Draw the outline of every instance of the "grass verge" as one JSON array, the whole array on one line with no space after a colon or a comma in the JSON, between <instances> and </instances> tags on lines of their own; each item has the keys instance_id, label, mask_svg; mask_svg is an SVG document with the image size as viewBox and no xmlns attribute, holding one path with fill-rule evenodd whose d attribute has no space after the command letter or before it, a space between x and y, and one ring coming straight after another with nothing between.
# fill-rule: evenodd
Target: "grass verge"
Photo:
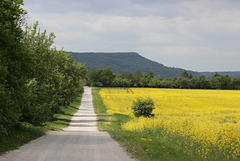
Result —
<instances>
[{"instance_id":1,"label":"grass verge","mask_svg":"<svg viewBox=\"0 0 240 161\"><path fill-rule=\"evenodd\" d=\"M98 94L100 90L100 88L93 88L92 91L93 98L93 102L94 110L97 115L98 127L99 131L105 131L109 129L109 125L110 125L113 118L112 119L113 115L111 114L107 114L105 105L103 104L101 96Z\"/></svg>"},{"instance_id":2,"label":"grass verge","mask_svg":"<svg viewBox=\"0 0 240 161\"><path fill-rule=\"evenodd\" d=\"M13 129L9 134L4 140L0 141L0 156L8 151L16 149L21 146L39 137L44 135L46 131L51 130L56 131L60 131L68 126L70 122L72 117L77 110L79 105L81 101L81 96L79 96L66 108L60 113L59 114L55 114L54 117L53 121L50 121L45 123L40 127L34 126L28 123L20 123L17 128Z\"/></svg>"},{"instance_id":3,"label":"grass verge","mask_svg":"<svg viewBox=\"0 0 240 161\"><path fill-rule=\"evenodd\" d=\"M75 99L74 100L67 108L63 109L61 113L55 114L54 115L54 119L51 121L44 123L44 127L48 130L58 131L62 131L62 129L67 127L68 126L70 122L72 117L76 112L77 111L81 101L81 96L80 96Z\"/></svg>"},{"instance_id":4,"label":"grass verge","mask_svg":"<svg viewBox=\"0 0 240 161\"><path fill-rule=\"evenodd\" d=\"M24 144L29 142L30 141L35 139L45 134L45 130L41 127L36 127L30 124L26 123L20 123L15 129L11 130L8 136L9 137L7 137L1 141L0 142L0 155L3 154L8 151L16 149Z\"/></svg>"},{"instance_id":5,"label":"grass verge","mask_svg":"<svg viewBox=\"0 0 240 161\"><path fill-rule=\"evenodd\" d=\"M181 146L180 146L173 140L169 140L169 138L164 137L155 132L148 131L140 132L136 132L128 131L121 129L121 124L125 123L131 120L130 116L119 114L106 114L106 107L103 103L101 96L99 94L100 88L93 88L92 95L93 93L93 103L95 111L97 115L98 121L98 126L100 130L106 131L110 134L112 138L119 142L119 143L129 154L131 156L141 161L150 161L148 160L155 161L192 161L203 160L196 156L191 153L184 151Z\"/></svg>"}]
</instances>

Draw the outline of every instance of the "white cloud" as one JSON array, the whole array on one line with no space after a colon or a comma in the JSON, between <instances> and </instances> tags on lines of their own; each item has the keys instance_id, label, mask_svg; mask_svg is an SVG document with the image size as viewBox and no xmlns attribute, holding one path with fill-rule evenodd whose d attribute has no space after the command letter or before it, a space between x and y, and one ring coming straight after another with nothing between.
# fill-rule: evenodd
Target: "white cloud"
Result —
<instances>
[{"instance_id":1,"label":"white cloud","mask_svg":"<svg viewBox=\"0 0 240 161\"><path fill-rule=\"evenodd\" d=\"M39 20L41 27L49 32L54 32L57 36L55 45L59 47L63 47L67 50L77 51L81 52L86 51L135 51L153 60L159 61L165 65L172 66L201 71L211 70L209 71L220 70L240 70L240 65L235 64L240 58L240 48L239 44L240 40L240 2L231 0L232 1L221 0L217 1L203 0L195 0L167 1L163 0L159 1L155 0L148 1L140 0L107 1L99 0L82 1L72 0L68 1L58 0L52 0L34 1L26 0L25 4L30 17L29 21Z\"/></svg>"}]
</instances>

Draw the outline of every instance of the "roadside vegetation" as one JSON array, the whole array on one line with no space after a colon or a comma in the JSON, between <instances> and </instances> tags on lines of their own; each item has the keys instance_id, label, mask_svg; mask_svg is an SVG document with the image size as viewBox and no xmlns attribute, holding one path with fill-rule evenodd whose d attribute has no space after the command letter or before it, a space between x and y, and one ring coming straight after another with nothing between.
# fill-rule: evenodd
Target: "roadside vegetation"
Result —
<instances>
[{"instance_id":1,"label":"roadside vegetation","mask_svg":"<svg viewBox=\"0 0 240 161\"><path fill-rule=\"evenodd\" d=\"M73 115L75 114L78 109L81 100L81 96L77 96L74 100L69 106L57 114L54 114L53 119L54 120L43 123L41 126L36 126L31 124L27 122L20 122L15 128L10 130L8 136L1 140L0 143L0 155L10 150L12 150L16 149L24 144L29 142L39 137L44 135L47 131L51 130L52 131L62 131L62 129L67 127L69 124Z\"/></svg>"},{"instance_id":2,"label":"roadside vegetation","mask_svg":"<svg viewBox=\"0 0 240 161\"><path fill-rule=\"evenodd\" d=\"M133 88L103 88L97 89L100 93L103 102L106 108L107 113L112 114L111 121L106 120L105 124L102 122L108 128L105 128L111 135L115 139L119 141L126 149L132 155L140 160L195 160L240 160L240 139L238 134L239 130L240 117L238 91L193 90L173 89ZM147 98L151 97L155 104L155 108L153 111L154 117L135 117L131 108L133 102L139 97L143 98Z\"/></svg>"},{"instance_id":3,"label":"roadside vegetation","mask_svg":"<svg viewBox=\"0 0 240 161\"><path fill-rule=\"evenodd\" d=\"M0 143L0 155L3 154L8 151L16 149L24 144L41 136L45 134L45 129L44 129L41 127L34 126L28 123L27 123L21 122L23 123L20 123L13 129L8 132L8 136L1 140Z\"/></svg>"},{"instance_id":4,"label":"roadside vegetation","mask_svg":"<svg viewBox=\"0 0 240 161\"><path fill-rule=\"evenodd\" d=\"M53 119L52 121L48 121L44 123L43 122L43 127L48 130L58 131L62 131L63 128L67 128L67 127L69 124L73 115L76 113L79 107L81 100L81 98L83 97L79 96L74 99L74 100L68 107L63 109L63 110L58 113L54 114Z\"/></svg>"},{"instance_id":5,"label":"roadside vegetation","mask_svg":"<svg viewBox=\"0 0 240 161\"><path fill-rule=\"evenodd\" d=\"M46 30L42 31L38 28L38 21L32 26L28 26L25 22L25 15L28 13L20 7L24 4L22 0L2 0L0 3L0 52L0 144L1 148L0 153L9 149L12 149L39 136L43 135L46 129L58 130L61 129L62 125L66 126L71 115L69 111L74 110L67 107L78 97L79 102L79 96L82 92L86 74L86 69L83 64L77 63L73 60L70 54L66 54L64 50L57 50L53 45L55 36L53 33L47 34Z\"/></svg>"}]
</instances>

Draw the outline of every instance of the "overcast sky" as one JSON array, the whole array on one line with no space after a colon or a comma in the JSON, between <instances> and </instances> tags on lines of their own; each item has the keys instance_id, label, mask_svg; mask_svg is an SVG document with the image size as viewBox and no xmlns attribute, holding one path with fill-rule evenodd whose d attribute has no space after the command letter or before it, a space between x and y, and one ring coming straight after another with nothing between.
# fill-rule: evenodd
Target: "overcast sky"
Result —
<instances>
[{"instance_id":1,"label":"overcast sky","mask_svg":"<svg viewBox=\"0 0 240 161\"><path fill-rule=\"evenodd\" d=\"M49 32L54 32L56 36L54 45L59 49L63 47L65 51L86 52L123 52L128 51L137 52L142 56L170 67L180 67L188 70L201 71L240 71L240 0L33 0L24 0L24 4L23 8L28 11L27 21L29 25L33 25L34 21L39 21L41 29L45 29Z\"/></svg>"}]
</instances>

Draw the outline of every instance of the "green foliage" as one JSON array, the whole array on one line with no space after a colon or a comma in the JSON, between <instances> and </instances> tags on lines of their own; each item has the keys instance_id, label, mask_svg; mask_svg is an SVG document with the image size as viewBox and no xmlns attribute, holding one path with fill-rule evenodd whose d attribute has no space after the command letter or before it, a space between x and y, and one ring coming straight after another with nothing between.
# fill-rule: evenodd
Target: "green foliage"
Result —
<instances>
[{"instance_id":1,"label":"green foliage","mask_svg":"<svg viewBox=\"0 0 240 161\"><path fill-rule=\"evenodd\" d=\"M236 89L240 90L240 78L232 78L231 82L232 86L232 89Z\"/></svg>"},{"instance_id":2,"label":"green foliage","mask_svg":"<svg viewBox=\"0 0 240 161\"><path fill-rule=\"evenodd\" d=\"M107 87L105 86L111 86L112 85L112 81L113 81L115 77L114 74L113 74L111 69L110 68L107 68L100 70L100 82L102 82L103 86Z\"/></svg>"},{"instance_id":3,"label":"green foliage","mask_svg":"<svg viewBox=\"0 0 240 161\"><path fill-rule=\"evenodd\" d=\"M95 69L91 70L88 74L88 78L87 82L89 86L96 86L100 87L103 86L107 87L112 86L113 81L115 77L110 68L106 68L104 69L97 69L99 70Z\"/></svg>"},{"instance_id":4,"label":"green foliage","mask_svg":"<svg viewBox=\"0 0 240 161\"><path fill-rule=\"evenodd\" d=\"M113 80L112 85L112 86L117 87L130 87L130 81L128 79L124 79L120 77L117 77Z\"/></svg>"},{"instance_id":5,"label":"green foliage","mask_svg":"<svg viewBox=\"0 0 240 161\"><path fill-rule=\"evenodd\" d=\"M176 82L179 87L179 88L184 89L189 89L190 87L190 79L189 79L185 77L181 77L176 81L178 82Z\"/></svg>"},{"instance_id":6,"label":"green foliage","mask_svg":"<svg viewBox=\"0 0 240 161\"><path fill-rule=\"evenodd\" d=\"M145 117L152 117L155 115L153 114L152 113L153 109L155 109L153 100L150 98L145 99L141 98L138 98L135 102L134 100L132 107L131 107L135 116L138 117L142 116Z\"/></svg>"},{"instance_id":7,"label":"green foliage","mask_svg":"<svg viewBox=\"0 0 240 161\"><path fill-rule=\"evenodd\" d=\"M77 63L73 61L70 54L66 54L63 50L59 51L51 47L54 41L55 35L51 32L48 36L45 29L42 33L38 27L38 22L32 27L27 26L25 32L21 29L24 22L24 15L27 13L20 7L22 4L22 0L2 0L0 3L0 47L1 45L0 52L0 140L7 136L12 129L19 124L20 121L26 121L37 125L53 118L54 113L60 112L64 108L71 103L76 96L83 90L83 86L86 73L86 69L84 65Z\"/></svg>"},{"instance_id":8,"label":"green foliage","mask_svg":"<svg viewBox=\"0 0 240 161\"><path fill-rule=\"evenodd\" d=\"M16 126L20 119L22 114L22 108L28 105L26 102L26 93L27 89L26 84L27 80L30 78L33 71L33 61L32 56L27 47L22 41L24 36L21 26L24 20L23 16L27 13L19 6L22 4L22 0L11 0L13 1L6 0L2 0L0 3L0 53L0 139L6 136L9 130L15 126Z\"/></svg>"},{"instance_id":9,"label":"green foliage","mask_svg":"<svg viewBox=\"0 0 240 161\"><path fill-rule=\"evenodd\" d=\"M210 82L212 88L217 89L231 89L235 87L232 87L232 85L231 78L227 75L223 75L225 76L220 75L217 73L215 73L211 79Z\"/></svg>"},{"instance_id":10,"label":"green foliage","mask_svg":"<svg viewBox=\"0 0 240 161\"><path fill-rule=\"evenodd\" d=\"M157 88L161 87L162 83L161 85L162 79L158 77L155 77L151 79L148 86L151 87Z\"/></svg>"},{"instance_id":11,"label":"green foliage","mask_svg":"<svg viewBox=\"0 0 240 161\"><path fill-rule=\"evenodd\" d=\"M81 96L77 96L70 105L63 109L60 113L54 114L53 119L54 120L46 122L42 125L45 125L43 126L49 130L60 131L62 131L63 128L67 128L67 127L69 124L73 115L75 114L79 107L81 100Z\"/></svg>"},{"instance_id":12,"label":"green foliage","mask_svg":"<svg viewBox=\"0 0 240 161\"><path fill-rule=\"evenodd\" d=\"M9 130L9 133L7 137L4 138L6 139L0 140L0 155L3 154L8 151L16 149L24 144L25 144L45 134L45 129L31 125L32 124L27 123L23 122L25 123L19 123L16 128Z\"/></svg>"},{"instance_id":13,"label":"green foliage","mask_svg":"<svg viewBox=\"0 0 240 161\"><path fill-rule=\"evenodd\" d=\"M89 86L102 86L102 84L100 84L100 77L99 79L100 75L100 72L98 70L94 69L92 70L88 73L88 77L87 82Z\"/></svg>"},{"instance_id":14,"label":"green foliage","mask_svg":"<svg viewBox=\"0 0 240 161\"><path fill-rule=\"evenodd\" d=\"M33 124L40 124L46 121L53 119L53 114L57 113L70 104L75 97L83 90L82 88L84 81L86 72L86 68L82 65L73 61L70 54L66 54L63 50L59 51L55 48L51 48L54 41L55 36L52 32L50 35L46 35L46 30L42 32L37 27L38 23L37 21L33 27L26 27L24 41L32 51L36 64L34 73L32 79L30 79L27 85L28 87L28 97L31 101L29 102L30 106L24 108L23 116L23 120L29 122Z\"/></svg>"},{"instance_id":15,"label":"green foliage","mask_svg":"<svg viewBox=\"0 0 240 161\"><path fill-rule=\"evenodd\" d=\"M142 83L143 84L145 83L142 82L141 84L141 79L142 81L144 80L140 78L143 76L141 71L137 70L133 76L132 81L133 86L136 87L140 87Z\"/></svg>"},{"instance_id":16,"label":"green foliage","mask_svg":"<svg viewBox=\"0 0 240 161\"><path fill-rule=\"evenodd\" d=\"M216 72L211 79L210 82L211 87L215 89L220 89L221 86L220 81L220 75Z\"/></svg>"},{"instance_id":17,"label":"green foliage","mask_svg":"<svg viewBox=\"0 0 240 161\"><path fill-rule=\"evenodd\" d=\"M210 87L209 81L207 80L206 80L205 76L201 75L200 77L196 79L196 88L199 89L209 89Z\"/></svg>"},{"instance_id":18,"label":"green foliage","mask_svg":"<svg viewBox=\"0 0 240 161\"><path fill-rule=\"evenodd\" d=\"M67 108L63 109L60 114L54 114L54 119L53 121L44 123L44 127L38 127L26 122L18 123L18 124L15 128L10 130L8 136L6 137L2 140L0 140L0 155L10 150L13 150L18 148L24 144L45 134L45 131L48 130L60 131L63 129L61 128L66 128L69 124L73 115L77 111L81 101L81 96L77 96L74 100Z\"/></svg>"},{"instance_id":19,"label":"green foliage","mask_svg":"<svg viewBox=\"0 0 240 161\"><path fill-rule=\"evenodd\" d=\"M184 76L177 78L166 78L164 79L153 75L153 73L149 72L145 74L140 71L136 71L134 74L130 73L122 72L120 74L114 73L115 77L113 77L111 72L111 79L112 83L109 83L107 86L116 87L140 87L163 88L169 88L192 89L240 89L240 78L232 78L227 75L222 76L217 73L210 79L212 80L207 80L205 76L203 75L199 76L198 78L194 78L186 71L181 74ZM88 75L88 84L92 86L106 86L106 83L104 83L106 79L101 79L104 78L108 78L104 76L104 72L102 72L102 70L93 69L95 70L90 71Z\"/></svg>"}]
</instances>

